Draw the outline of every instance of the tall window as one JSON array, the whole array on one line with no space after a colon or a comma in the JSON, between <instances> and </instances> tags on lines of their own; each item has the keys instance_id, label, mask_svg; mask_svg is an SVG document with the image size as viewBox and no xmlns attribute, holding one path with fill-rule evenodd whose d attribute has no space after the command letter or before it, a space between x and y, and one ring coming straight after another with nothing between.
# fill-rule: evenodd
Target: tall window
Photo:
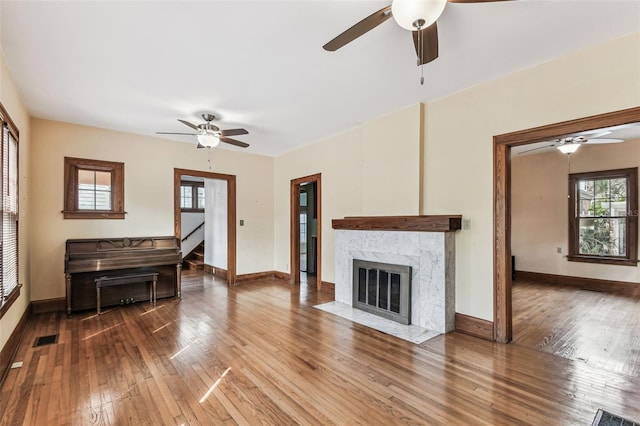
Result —
<instances>
[{"instance_id":1,"label":"tall window","mask_svg":"<svg viewBox=\"0 0 640 426\"><path fill-rule=\"evenodd\" d=\"M0 248L2 260L1 268L0 303L0 317L19 294L18 273L18 132L1 104L0 106L0 122L2 126L1 144L2 160L2 215Z\"/></svg>"},{"instance_id":2,"label":"tall window","mask_svg":"<svg viewBox=\"0 0 640 426\"><path fill-rule=\"evenodd\" d=\"M570 175L569 224L569 260L586 262L637 265L637 225L638 205L637 168L624 169L576 174Z\"/></svg>"},{"instance_id":3,"label":"tall window","mask_svg":"<svg viewBox=\"0 0 640 426\"><path fill-rule=\"evenodd\" d=\"M125 215L124 208L124 163L65 157L65 192L64 219L124 219Z\"/></svg>"},{"instance_id":4,"label":"tall window","mask_svg":"<svg viewBox=\"0 0 640 426\"><path fill-rule=\"evenodd\" d=\"M180 206L182 211L193 212L204 212L205 204L205 191L203 182L189 181L182 181L180 189Z\"/></svg>"}]
</instances>

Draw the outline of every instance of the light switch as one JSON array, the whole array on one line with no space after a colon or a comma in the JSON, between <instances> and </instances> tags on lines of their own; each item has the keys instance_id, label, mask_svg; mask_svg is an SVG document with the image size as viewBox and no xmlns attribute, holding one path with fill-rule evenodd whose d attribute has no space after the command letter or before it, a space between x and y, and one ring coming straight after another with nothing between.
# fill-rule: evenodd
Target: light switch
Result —
<instances>
[{"instance_id":1,"label":"light switch","mask_svg":"<svg viewBox=\"0 0 640 426\"><path fill-rule=\"evenodd\" d=\"M244 221L242 218L240 221L240 226L244 226Z\"/></svg>"}]
</instances>

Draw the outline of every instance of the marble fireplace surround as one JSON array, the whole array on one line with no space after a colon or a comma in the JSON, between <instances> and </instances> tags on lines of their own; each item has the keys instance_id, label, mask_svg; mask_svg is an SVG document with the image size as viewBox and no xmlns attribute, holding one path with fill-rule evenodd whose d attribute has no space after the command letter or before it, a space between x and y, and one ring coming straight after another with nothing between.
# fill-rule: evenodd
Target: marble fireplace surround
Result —
<instances>
[{"instance_id":1,"label":"marble fireplace surround","mask_svg":"<svg viewBox=\"0 0 640 426\"><path fill-rule=\"evenodd\" d=\"M455 232L461 228L461 215L441 215L435 216L351 217L333 220L332 225L335 230L335 301L352 306L353 259L412 266L411 313L411 323L439 333L447 333L455 328Z\"/></svg>"}]
</instances>

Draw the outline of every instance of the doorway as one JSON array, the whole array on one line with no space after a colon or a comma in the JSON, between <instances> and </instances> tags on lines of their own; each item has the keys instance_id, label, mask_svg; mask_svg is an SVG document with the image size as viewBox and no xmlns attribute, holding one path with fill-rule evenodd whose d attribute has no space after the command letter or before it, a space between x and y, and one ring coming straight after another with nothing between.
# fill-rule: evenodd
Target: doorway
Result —
<instances>
[{"instance_id":1,"label":"doorway","mask_svg":"<svg viewBox=\"0 0 640 426\"><path fill-rule=\"evenodd\" d=\"M226 191L227 209L226 213L227 221L227 227L226 231L227 235L226 252L227 268L222 275L230 285L235 285L236 281L236 179L235 175L230 175L217 173L174 168L174 234L180 242L182 233L181 226L181 191L182 181L184 176L190 176L227 182L226 183Z\"/></svg>"},{"instance_id":2,"label":"doorway","mask_svg":"<svg viewBox=\"0 0 640 426\"><path fill-rule=\"evenodd\" d=\"M494 138L494 301L494 337L497 342L508 343L513 339L512 312L511 211L511 169L510 156L512 147L530 144L554 139L558 135L583 132L608 127L633 123L640 121L640 107L583 118L496 136Z\"/></svg>"},{"instance_id":3,"label":"doorway","mask_svg":"<svg viewBox=\"0 0 640 426\"><path fill-rule=\"evenodd\" d=\"M290 280L291 284L300 284L302 272L306 277L315 276L318 291L322 286L321 274L321 173L291 180L290 195L290 252L291 256L290 261L291 267Z\"/></svg>"},{"instance_id":4,"label":"doorway","mask_svg":"<svg viewBox=\"0 0 640 426\"><path fill-rule=\"evenodd\" d=\"M316 201L317 186L317 182L307 182L300 185L300 220L299 224L300 242L300 272L308 275L315 276L316 272L317 254L317 199Z\"/></svg>"}]
</instances>

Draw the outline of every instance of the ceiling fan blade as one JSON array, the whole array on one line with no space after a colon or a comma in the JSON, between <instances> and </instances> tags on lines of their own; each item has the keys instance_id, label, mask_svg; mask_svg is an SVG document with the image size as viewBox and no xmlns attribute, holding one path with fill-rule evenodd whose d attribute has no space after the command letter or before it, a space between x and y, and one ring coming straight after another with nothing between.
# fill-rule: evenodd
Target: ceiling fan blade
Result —
<instances>
[{"instance_id":1,"label":"ceiling fan blade","mask_svg":"<svg viewBox=\"0 0 640 426\"><path fill-rule=\"evenodd\" d=\"M438 43L437 24L435 21L432 25L420 31L413 31L412 34L418 60L418 66L428 63L434 60L438 57ZM421 31L421 41L418 36ZM422 43L422 49L419 47ZM421 49L423 54L421 56Z\"/></svg>"},{"instance_id":2,"label":"ceiling fan blade","mask_svg":"<svg viewBox=\"0 0 640 426\"><path fill-rule=\"evenodd\" d=\"M178 121L197 131L201 130L199 128L199 127L191 123L181 119L178 119Z\"/></svg>"},{"instance_id":3,"label":"ceiling fan blade","mask_svg":"<svg viewBox=\"0 0 640 426\"><path fill-rule=\"evenodd\" d=\"M448 2L453 3L480 3L489 2L508 1L512 1L510 0L448 0Z\"/></svg>"},{"instance_id":4,"label":"ceiling fan blade","mask_svg":"<svg viewBox=\"0 0 640 426\"><path fill-rule=\"evenodd\" d=\"M222 136L231 136L244 135L250 133L246 130L241 128L237 129L234 129L222 130L221 133Z\"/></svg>"},{"instance_id":5,"label":"ceiling fan blade","mask_svg":"<svg viewBox=\"0 0 640 426\"><path fill-rule=\"evenodd\" d=\"M205 147L207 146L205 146L200 143L197 144L197 149L207 148Z\"/></svg>"},{"instance_id":6,"label":"ceiling fan blade","mask_svg":"<svg viewBox=\"0 0 640 426\"><path fill-rule=\"evenodd\" d=\"M589 138L583 143L594 144L607 144L620 143L625 141L623 139L605 138L601 138L595 139Z\"/></svg>"},{"instance_id":7,"label":"ceiling fan blade","mask_svg":"<svg viewBox=\"0 0 640 426\"><path fill-rule=\"evenodd\" d=\"M191 133L185 133L167 132L156 132L156 134L174 135L184 135L197 136L197 134Z\"/></svg>"},{"instance_id":8,"label":"ceiling fan blade","mask_svg":"<svg viewBox=\"0 0 640 426\"><path fill-rule=\"evenodd\" d=\"M543 146L527 150L523 151L518 154L519 155L534 151L547 148L554 147L558 144L550 144L552 145Z\"/></svg>"},{"instance_id":9,"label":"ceiling fan blade","mask_svg":"<svg viewBox=\"0 0 640 426\"><path fill-rule=\"evenodd\" d=\"M233 139L222 136L219 138L221 142L225 142L226 143L244 148L249 147L250 145L246 143Z\"/></svg>"},{"instance_id":10,"label":"ceiling fan blade","mask_svg":"<svg viewBox=\"0 0 640 426\"><path fill-rule=\"evenodd\" d=\"M351 27L323 46L324 49L328 51L335 51L359 37L391 18L391 6L387 6L372 14Z\"/></svg>"}]
</instances>

